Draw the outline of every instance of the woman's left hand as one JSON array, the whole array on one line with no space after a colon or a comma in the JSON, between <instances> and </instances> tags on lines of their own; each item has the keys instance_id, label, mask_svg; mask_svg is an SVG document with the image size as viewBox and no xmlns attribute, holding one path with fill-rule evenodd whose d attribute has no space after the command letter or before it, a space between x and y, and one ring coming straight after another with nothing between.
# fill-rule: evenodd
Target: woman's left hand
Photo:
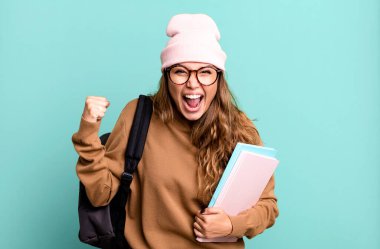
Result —
<instances>
[{"instance_id":1,"label":"woman's left hand","mask_svg":"<svg viewBox=\"0 0 380 249\"><path fill-rule=\"evenodd\" d=\"M202 214L199 210L195 217L195 221L193 226L195 235L200 238L210 238L223 237L229 235L232 231L232 224L230 219L228 215L221 209L212 207L213 208L206 208Z\"/></svg>"}]
</instances>

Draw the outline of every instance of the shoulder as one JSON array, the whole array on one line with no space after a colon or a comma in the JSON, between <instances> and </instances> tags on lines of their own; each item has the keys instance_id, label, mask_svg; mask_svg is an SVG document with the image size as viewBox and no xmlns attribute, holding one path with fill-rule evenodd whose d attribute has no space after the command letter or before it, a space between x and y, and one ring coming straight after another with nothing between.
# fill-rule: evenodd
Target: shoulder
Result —
<instances>
[{"instance_id":1,"label":"shoulder","mask_svg":"<svg viewBox=\"0 0 380 249\"><path fill-rule=\"evenodd\" d=\"M124 120L133 117L137 106L138 100L137 98L128 102L122 110L120 115Z\"/></svg>"},{"instance_id":2,"label":"shoulder","mask_svg":"<svg viewBox=\"0 0 380 249\"><path fill-rule=\"evenodd\" d=\"M136 99L133 99L126 104L123 110L129 111L133 111L134 112L137 106L138 100L138 98L134 98Z\"/></svg>"},{"instance_id":3,"label":"shoulder","mask_svg":"<svg viewBox=\"0 0 380 249\"><path fill-rule=\"evenodd\" d=\"M135 114L137 107L139 99L138 98L134 98L136 99L133 99L126 104L122 110L119 116L119 120L120 120L124 127L126 132L128 133L129 130L132 125Z\"/></svg>"},{"instance_id":4,"label":"shoulder","mask_svg":"<svg viewBox=\"0 0 380 249\"><path fill-rule=\"evenodd\" d=\"M133 99L126 104L120 113L117 121L114 128L113 129L112 133L118 132L121 130L125 133L127 134L131 126L136 108L137 106L138 99Z\"/></svg>"}]
</instances>

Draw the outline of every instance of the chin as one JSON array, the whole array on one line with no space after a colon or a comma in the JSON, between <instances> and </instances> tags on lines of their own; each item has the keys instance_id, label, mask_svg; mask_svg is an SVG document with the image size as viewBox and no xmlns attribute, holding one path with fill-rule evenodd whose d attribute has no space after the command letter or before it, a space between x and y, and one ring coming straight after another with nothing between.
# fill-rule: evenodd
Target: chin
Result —
<instances>
[{"instance_id":1,"label":"chin","mask_svg":"<svg viewBox=\"0 0 380 249\"><path fill-rule=\"evenodd\" d=\"M202 109L197 111L198 112L189 112L181 108L180 107L180 112L184 118L190 121L194 121L198 120L202 117L205 112L202 110L203 108Z\"/></svg>"},{"instance_id":2,"label":"chin","mask_svg":"<svg viewBox=\"0 0 380 249\"><path fill-rule=\"evenodd\" d=\"M187 120L191 121L195 121L201 118L202 116L203 115L194 114L188 115L190 114L182 114Z\"/></svg>"}]
</instances>

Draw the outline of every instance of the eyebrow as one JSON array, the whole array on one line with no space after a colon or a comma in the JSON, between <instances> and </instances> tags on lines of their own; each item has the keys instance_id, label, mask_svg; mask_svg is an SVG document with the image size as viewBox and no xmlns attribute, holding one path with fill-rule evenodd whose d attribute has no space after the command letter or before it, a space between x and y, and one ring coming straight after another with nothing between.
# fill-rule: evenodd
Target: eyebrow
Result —
<instances>
[{"instance_id":1,"label":"eyebrow","mask_svg":"<svg viewBox=\"0 0 380 249\"><path fill-rule=\"evenodd\" d=\"M198 70L202 68L209 67L216 69L216 67L215 67L211 64L207 64L196 69L190 68L184 65L180 64L175 64L178 66L180 66L190 70Z\"/></svg>"}]
</instances>

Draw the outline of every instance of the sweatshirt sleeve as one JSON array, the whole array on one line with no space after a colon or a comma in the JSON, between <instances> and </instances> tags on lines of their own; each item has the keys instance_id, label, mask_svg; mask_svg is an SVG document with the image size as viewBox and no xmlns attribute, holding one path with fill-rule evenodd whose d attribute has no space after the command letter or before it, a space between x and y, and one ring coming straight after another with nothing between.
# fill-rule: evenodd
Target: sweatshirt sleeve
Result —
<instances>
[{"instance_id":1,"label":"sweatshirt sleeve","mask_svg":"<svg viewBox=\"0 0 380 249\"><path fill-rule=\"evenodd\" d=\"M256 205L242 212L235 216L230 217L233 228L232 229L231 236L242 238L244 235L250 239L257 235L261 233L266 229L274 225L275 219L279 216L279 212L277 204L277 198L274 193L275 183L274 175L272 175L267 184L265 188ZM253 122L248 125L255 127L257 134L257 141L254 143L260 146L264 146L263 142L256 127Z\"/></svg>"},{"instance_id":2,"label":"sweatshirt sleeve","mask_svg":"<svg viewBox=\"0 0 380 249\"><path fill-rule=\"evenodd\" d=\"M93 123L81 118L79 130L72 135L72 141L75 149L79 156L76 166L76 171L79 178L85 187L87 195L91 203L95 206L104 206L108 204L116 193L118 189L121 175L124 169L125 153L128 139L128 135L126 131L130 130L131 125L137 102L136 100L127 104L121 113L105 145L103 146L98 136L101 121Z\"/></svg>"}]
</instances>

